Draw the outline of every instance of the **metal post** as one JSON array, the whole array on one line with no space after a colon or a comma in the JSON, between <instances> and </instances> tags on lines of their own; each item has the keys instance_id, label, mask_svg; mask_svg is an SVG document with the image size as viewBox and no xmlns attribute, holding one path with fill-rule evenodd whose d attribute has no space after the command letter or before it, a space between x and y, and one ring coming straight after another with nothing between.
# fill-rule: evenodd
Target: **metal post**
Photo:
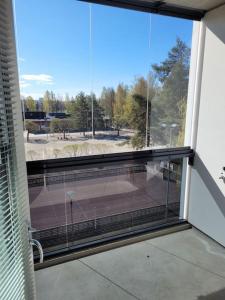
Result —
<instances>
[{"instance_id":1,"label":"metal post","mask_svg":"<svg viewBox=\"0 0 225 300\"><path fill-rule=\"evenodd\" d=\"M171 148L172 146L172 133L173 127L171 127L173 126L169 127L170 133L170 144L169 142Z\"/></svg>"},{"instance_id":2,"label":"metal post","mask_svg":"<svg viewBox=\"0 0 225 300\"><path fill-rule=\"evenodd\" d=\"M166 208L165 217L167 221L168 218L168 213L169 199L170 183L170 162L169 160L168 171L168 175L167 184L166 199Z\"/></svg>"},{"instance_id":3,"label":"metal post","mask_svg":"<svg viewBox=\"0 0 225 300\"><path fill-rule=\"evenodd\" d=\"M146 148L149 147L150 143L150 130L149 113L149 102L150 94L149 96L150 80L150 74L147 74L147 99L146 116ZM152 22L152 14L149 14L149 52L150 54L151 46L151 40Z\"/></svg>"}]
</instances>

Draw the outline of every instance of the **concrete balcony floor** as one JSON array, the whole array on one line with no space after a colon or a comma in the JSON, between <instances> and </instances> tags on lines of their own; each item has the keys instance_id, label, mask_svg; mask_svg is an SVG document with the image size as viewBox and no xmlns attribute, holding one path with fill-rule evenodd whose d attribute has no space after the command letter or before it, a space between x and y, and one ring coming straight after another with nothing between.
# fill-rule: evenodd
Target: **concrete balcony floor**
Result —
<instances>
[{"instance_id":1,"label":"concrete balcony floor","mask_svg":"<svg viewBox=\"0 0 225 300\"><path fill-rule=\"evenodd\" d=\"M225 300L225 249L206 236L195 229L190 229L185 231L180 232L156 238L84 258L41 270L36 272L37 300L130 300L134 299L147 300L159 300L163 299L170 300Z\"/></svg>"}]
</instances>

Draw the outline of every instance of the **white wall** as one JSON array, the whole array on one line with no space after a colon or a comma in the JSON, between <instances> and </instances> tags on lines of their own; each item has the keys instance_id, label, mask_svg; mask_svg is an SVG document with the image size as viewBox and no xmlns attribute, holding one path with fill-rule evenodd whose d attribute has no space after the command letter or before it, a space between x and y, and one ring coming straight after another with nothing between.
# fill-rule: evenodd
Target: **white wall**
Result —
<instances>
[{"instance_id":1,"label":"white wall","mask_svg":"<svg viewBox=\"0 0 225 300\"><path fill-rule=\"evenodd\" d=\"M219 179L222 168L225 164L225 5L208 13L202 22L201 43L197 46L201 48L202 66L197 66L202 75L197 78L197 86L199 90L195 95L196 101L195 105L197 108L199 103L199 114L195 125L196 133L196 141L192 141L192 145L196 151L195 164L191 171L188 217L189 222L225 246L225 183Z\"/></svg>"}]
</instances>

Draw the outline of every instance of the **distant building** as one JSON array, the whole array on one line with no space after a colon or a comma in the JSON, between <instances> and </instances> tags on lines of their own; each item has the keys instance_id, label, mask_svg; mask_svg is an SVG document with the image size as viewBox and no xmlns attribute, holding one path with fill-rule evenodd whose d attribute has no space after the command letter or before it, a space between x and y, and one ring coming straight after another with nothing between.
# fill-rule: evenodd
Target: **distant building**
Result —
<instances>
[{"instance_id":1,"label":"distant building","mask_svg":"<svg viewBox=\"0 0 225 300\"><path fill-rule=\"evenodd\" d=\"M53 112L46 114L46 112L40 111L25 111L23 115L25 114L25 120L30 120L35 123L39 126L40 130L44 130L50 127L50 124L51 120L56 119L64 119L70 117L70 115L62 112ZM24 117L23 118L24 120Z\"/></svg>"},{"instance_id":2,"label":"distant building","mask_svg":"<svg viewBox=\"0 0 225 300\"><path fill-rule=\"evenodd\" d=\"M42 130L48 127L49 127L50 119L49 121L46 117L46 113L42 111L28 111L24 113L25 115L25 120L29 120L37 124L38 125L40 130Z\"/></svg>"},{"instance_id":3,"label":"distant building","mask_svg":"<svg viewBox=\"0 0 225 300\"><path fill-rule=\"evenodd\" d=\"M47 114L47 119L57 118L60 119L64 119L70 116L70 115L63 112L52 112Z\"/></svg>"},{"instance_id":4,"label":"distant building","mask_svg":"<svg viewBox=\"0 0 225 300\"><path fill-rule=\"evenodd\" d=\"M42 111L29 111L25 112L25 119L34 120L45 120L46 118L46 113Z\"/></svg>"}]
</instances>

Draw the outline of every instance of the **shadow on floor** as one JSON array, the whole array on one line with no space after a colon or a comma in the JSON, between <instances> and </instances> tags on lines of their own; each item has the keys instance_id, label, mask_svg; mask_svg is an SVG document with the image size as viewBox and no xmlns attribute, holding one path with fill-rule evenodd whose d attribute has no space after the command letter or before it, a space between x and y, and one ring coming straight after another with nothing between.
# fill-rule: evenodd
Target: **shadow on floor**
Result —
<instances>
[{"instance_id":1,"label":"shadow on floor","mask_svg":"<svg viewBox=\"0 0 225 300\"><path fill-rule=\"evenodd\" d=\"M215 292L207 295L205 296L200 296L196 299L199 300L224 300L225 298L225 289L221 289L221 290Z\"/></svg>"}]
</instances>

